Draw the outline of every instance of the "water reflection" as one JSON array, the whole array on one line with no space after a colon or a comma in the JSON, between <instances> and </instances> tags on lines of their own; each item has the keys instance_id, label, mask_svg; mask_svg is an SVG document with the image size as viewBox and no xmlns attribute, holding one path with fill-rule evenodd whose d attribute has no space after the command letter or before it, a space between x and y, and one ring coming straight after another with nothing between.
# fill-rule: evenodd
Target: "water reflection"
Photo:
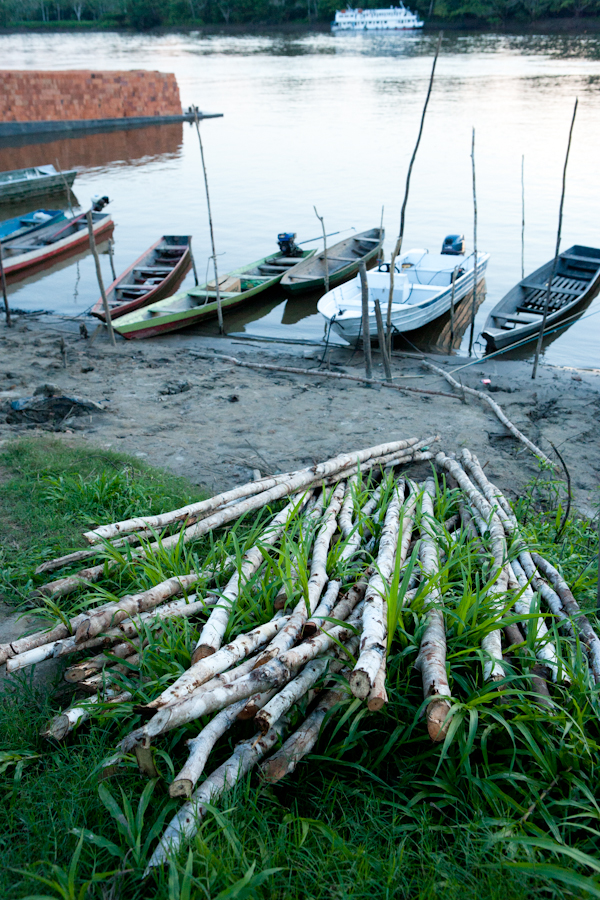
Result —
<instances>
[{"instance_id":1,"label":"water reflection","mask_svg":"<svg viewBox=\"0 0 600 900\"><path fill-rule=\"evenodd\" d=\"M22 168L48 163L56 164L57 159L62 169L99 170L122 166L143 166L149 163L177 158L181 153L183 138L183 122L136 129L96 133L82 133L74 137L38 136L34 139L23 135L0 139L0 171Z\"/></svg>"}]
</instances>

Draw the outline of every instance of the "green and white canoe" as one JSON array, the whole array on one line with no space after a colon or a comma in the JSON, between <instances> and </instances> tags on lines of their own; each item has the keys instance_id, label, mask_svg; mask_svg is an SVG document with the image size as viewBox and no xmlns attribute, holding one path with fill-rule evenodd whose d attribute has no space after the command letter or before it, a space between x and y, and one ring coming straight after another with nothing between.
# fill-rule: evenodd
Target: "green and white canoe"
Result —
<instances>
[{"instance_id":1,"label":"green and white canoe","mask_svg":"<svg viewBox=\"0 0 600 900\"><path fill-rule=\"evenodd\" d=\"M113 329L128 339L146 338L187 327L217 315L216 289L214 280L120 316L113 324ZM298 264L314 255L315 250L305 250L300 257L288 257L279 252L232 271L219 279L221 302L223 314L278 283L284 274L295 269Z\"/></svg>"}]
</instances>

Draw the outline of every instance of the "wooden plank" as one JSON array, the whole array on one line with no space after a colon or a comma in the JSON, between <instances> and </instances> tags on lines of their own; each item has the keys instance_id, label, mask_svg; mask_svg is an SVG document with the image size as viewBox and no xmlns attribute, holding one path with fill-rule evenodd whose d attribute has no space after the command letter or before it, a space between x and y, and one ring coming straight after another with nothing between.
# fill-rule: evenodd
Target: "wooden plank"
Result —
<instances>
[{"instance_id":1,"label":"wooden plank","mask_svg":"<svg viewBox=\"0 0 600 900\"><path fill-rule=\"evenodd\" d=\"M567 294L575 296L579 296L583 293L583 289L578 290L556 287L553 285L551 289L551 294ZM546 293L548 289L548 286L543 284L528 282L521 282L521 286L526 289L534 291L541 291Z\"/></svg>"}]
</instances>

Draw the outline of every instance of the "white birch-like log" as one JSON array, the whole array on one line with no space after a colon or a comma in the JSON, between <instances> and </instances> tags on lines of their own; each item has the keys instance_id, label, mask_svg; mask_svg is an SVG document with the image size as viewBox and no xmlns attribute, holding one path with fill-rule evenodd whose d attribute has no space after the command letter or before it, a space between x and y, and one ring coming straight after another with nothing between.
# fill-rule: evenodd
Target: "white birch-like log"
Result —
<instances>
[{"instance_id":1,"label":"white birch-like log","mask_svg":"<svg viewBox=\"0 0 600 900\"><path fill-rule=\"evenodd\" d=\"M548 458L539 447L534 444L523 434L516 427L507 417L500 406L487 394L481 391L463 385L456 381L449 373L429 362L421 359L422 365L442 376L447 381L457 390L462 393L467 393L478 398L489 405L498 418L513 435L516 438L521 442L541 461L546 465L552 468L557 468L557 464Z\"/></svg>"},{"instance_id":2,"label":"white birch-like log","mask_svg":"<svg viewBox=\"0 0 600 900\"><path fill-rule=\"evenodd\" d=\"M506 569L507 551L504 527L496 512L499 507L496 502L493 506L473 484L458 462L439 452L436 457L436 464L447 471L456 481L470 503L475 520L482 534L489 531L491 548L495 566L490 574L494 580L488 592L492 599L494 612L500 613L506 608L506 593L508 589ZM498 680L505 676L505 671L502 665L502 637L501 628L497 627L482 638L482 648L487 657L484 663L484 678Z\"/></svg>"},{"instance_id":3,"label":"white birch-like log","mask_svg":"<svg viewBox=\"0 0 600 900\"><path fill-rule=\"evenodd\" d=\"M488 479L483 470L476 455L464 448L461 453L461 461L463 466L501 521L503 526L508 534L518 536L520 531L517 520L502 492Z\"/></svg>"},{"instance_id":4,"label":"white birch-like log","mask_svg":"<svg viewBox=\"0 0 600 900\"><path fill-rule=\"evenodd\" d=\"M166 618L179 617L190 617L205 610L206 606L203 599L194 601L191 594L187 601L183 599L177 600L141 614L134 619L127 619L114 628L104 634L85 642L77 643L73 637L55 641L22 653L7 660L6 665L7 673L53 658L84 650L110 645L127 637L135 638L139 636L139 631L143 624L147 625Z\"/></svg>"},{"instance_id":5,"label":"white birch-like log","mask_svg":"<svg viewBox=\"0 0 600 900\"><path fill-rule=\"evenodd\" d=\"M370 577L364 600L360 649L360 654L355 667L349 678L349 682L353 695L360 699L366 699L373 686L383 658L386 654L387 624L385 593L393 568L398 542L400 508L403 502L404 482L402 479L398 484L394 484L393 494L388 506L381 535L375 571Z\"/></svg>"},{"instance_id":6,"label":"white birch-like log","mask_svg":"<svg viewBox=\"0 0 600 900\"><path fill-rule=\"evenodd\" d=\"M192 663L194 664L217 651L221 644L229 623L230 618L244 584L256 573L264 561L262 547L271 546L278 540L290 518L298 506L293 500L278 515L274 517L260 537L257 543L245 553L239 570L235 572L217 599L212 611L202 630L192 656ZM305 495L307 501L310 495Z\"/></svg>"},{"instance_id":7,"label":"white birch-like log","mask_svg":"<svg viewBox=\"0 0 600 900\"><path fill-rule=\"evenodd\" d=\"M65 670L64 677L65 681L72 683L80 682L93 676L105 668L115 665L115 660L110 658L106 655L108 651L111 655L120 659L124 659L129 657L138 652L140 644L140 640L134 640L117 644L109 650L69 667Z\"/></svg>"},{"instance_id":8,"label":"white birch-like log","mask_svg":"<svg viewBox=\"0 0 600 900\"><path fill-rule=\"evenodd\" d=\"M212 655L194 664L171 685L149 704L150 709L160 708L187 698L210 679L225 672L240 660L250 656L258 649L270 641L287 622L288 618L284 616L279 616L239 636ZM257 664L254 658L252 668Z\"/></svg>"},{"instance_id":9,"label":"white birch-like log","mask_svg":"<svg viewBox=\"0 0 600 900\"><path fill-rule=\"evenodd\" d=\"M345 495L338 518L339 527L343 537L348 538L352 533L354 527L353 520L355 498L356 492L360 483L360 475L357 473L347 480Z\"/></svg>"},{"instance_id":10,"label":"white birch-like log","mask_svg":"<svg viewBox=\"0 0 600 900\"><path fill-rule=\"evenodd\" d=\"M534 633L534 651L537 658L543 661L546 666L551 670L553 682L557 682L558 672L558 662L556 648L549 636L548 630L541 614L538 614L535 619L525 618L521 624L528 634L533 627ZM527 576L517 560L513 560L510 566L521 590L518 592L522 595L514 603L514 610L518 615L529 616L534 613L535 595L528 583Z\"/></svg>"},{"instance_id":11,"label":"white birch-like log","mask_svg":"<svg viewBox=\"0 0 600 900\"><path fill-rule=\"evenodd\" d=\"M342 688L335 688L324 693L313 711L298 728L284 743L281 748L260 766L263 775L268 783L275 783L281 780L284 776L293 772L301 759L313 749L317 741L325 718L328 712L348 695L347 691ZM348 676L350 670L346 669L341 673Z\"/></svg>"},{"instance_id":12,"label":"white birch-like log","mask_svg":"<svg viewBox=\"0 0 600 900\"><path fill-rule=\"evenodd\" d=\"M59 741L64 739L76 726L89 719L94 710L94 706L101 702L119 703L131 700L132 696L129 692L119 692L108 689L103 696L98 696L87 699L81 705L72 707L59 714L52 719L41 735L46 738L52 738Z\"/></svg>"},{"instance_id":13,"label":"white birch-like log","mask_svg":"<svg viewBox=\"0 0 600 900\"><path fill-rule=\"evenodd\" d=\"M141 728L128 735L121 743L122 750L128 751L137 743L147 743L153 738L176 727L223 708L239 700L283 686L292 678L295 671L333 646L349 640L354 635L354 624L360 622L361 608L357 607L345 626L337 626L328 633L322 633L273 659L248 674L210 692L194 693L176 703L163 707ZM212 656L203 662L213 660Z\"/></svg>"},{"instance_id":14,"label":"white birch-like log","mask_svg":"<svg viewBox=\"0 0 600 900\"><path fill-rule=\"evenodd\" d=\"M425 602L429 607L426 625L415 666L421 672L424 698L435 697L427 706L427 726L431 740L438 741L444 740L449 726L448 714L451 707L448 699L451 695L446 674L446 641L442 599L437 581L439 571L438 548L433 503L435 492L435 484L431 478L425 482L422 499L420 562L424 576L431 580Z\"/></svg>"},{"instance_id":15,"label":"white birch-like log","mask_svg":"<svg viewBox=\"0 0 600 900\"><path fill-rule=\"evenodd\" d=\"M126 619L161 605L166 600L181 593L185 593L197 583L201 575L197 573L174 576L145 591L124 597L116 603L110 605L103 612L90 611L77 628L75 635L76 642L81 642L89 640Z\"/></svg>"},{"instance_id":16,"label":"white birch-like log","mask_svg":"<svg viewBox=\"0 0 600 900\"><path fill-rule=\"evenodd\" d=\"M348 539L340 554L339 560L342 562L348 560L356 553L360 546L362 541L367 540L371 533L366 529L364 534L361 533L358 521L354 530L350 532ZM371 515L379 503L381 494L381 486L375 490L370 498L361 509L361 517L367 517Z\"/></svg>"},{"instance_id":17,"label":"white birch-like log","mask_svg":"<svg viewBox=\"0 0 600 900\"><path fill-rule=\"evenodd\" d=\"M565 611L571 618L574 626L577 630L581 641L587 647L590 654L590 660L594 679L596 683L600 683L600 641L589 621L582 611L566 581L555 567L537 553L532 553L532 559L539 569L552 583L558 594Z\"/></svg>"},{"instance_id":18,"label":"white birch-like log","mask_svg":"<svg viewBox=\"0 0 600 900\"><path fill-rule=\"evenodd\" d=\"M203 772L210 753L216 743L236 720L238 714L243 710L246 700L241 700L218 713L199 733L196 737L187 742L189 752L189 756L186 763L169 787L170 797L190 797L196 783Z\"/></svg>"},{"instance_id":19,"label":"white birch-like log","mask_svg":"<svg viewBox=\"0 0 600 900\"><path fill-rule=\"evenodd\" d=\"M212 773L206 779L177 813L167 827L148 864L144 877L148 874L151 869L166 862L169 857L176 854L185 840L191 839L196 832L206 811L206 804L213 804L221 795L232 787L248 773L253 767L278 741L284 728L284 723L279 723L264 736L259 734L237 745L232 756Z\"/></svg>"},{"instance_id":20,"label":"white birch-like log","mask_svg":"<svg viewBox=\"0 0 600 900\"><path fill-rule=\"evenodd\" d=\"M380 668L377 674L373 685L369 693L367 703L368 709L373 712L380 711L388 701L388 697L385 685L386 677L386 657L384 654Z\"/></svg>"},{"instance_id":21,"label":"white birch-like log","mask_svg":"<svg viewBox=\"0 0 600 900\"><path fill-rule=\"evenodd\" d=\"M266 493L283 485L289 485L289 493L300 489L313 481L318 481L326 476L340 472L357 463L364 463L372 457L377 457L406 449L418 443L417 437L410 439L386 443L369 448L339 455L315 466L245 484L206 500L155 516L139 517L99 527L85 534L86 539L92 543L99 540L145 528L160 528L172 523L209 513L231 502L244 499L254 494Z\"/></svg>"},{"instance_id":22,"label":"white birch-like log","mask_svg":"<svg viewBox=\"0 0 600 900\"><path fill-rule=\"evenodd\" d=\"M343 500L345 487L344 482L339 482L333 493L314 541L310 571L307 587L307 596L299 599L285 627L278 633L258 660L257 667L274 658L292 646L299 636L306 621L316 609L324 586L327 581L327 560L331 539L337 527L337 517Z\"/></svg>"},{"instance_id":23,"label":"white birch-like log","mask_svg":"<svg viewBox=\"0 0 600 900\"><path fill-rule=\"evenodd\" d=\"M256 714L279 692L279 687L267 692L255 694L248 699L241 712L237 716L238 720L243 721L255 718Z\"/></svg>"},{"instance_id":24,"label":"white birch-like log","mask_svg":"<svg viewBox=\"0 0 600 900\"><path fill-rule=\"evenodd\" d=\"M75 551L71 553L48 561L38 566L35 570L35 575L47 573L74 563L94 558L102 551L102 547L96 546L90 549ZM151 530L143 530L132 534L128 534L116 540L110 542L110 547L119 547L128 544L140 543L144 539L155 537L155 533Z\"/></svg>"},{"instance_id":25,"label":"white birch-like log","mask_svg":"<svg viewBox=\"0 0 600 900\"><path fill-rule=\"evenodd\" d=\"M323 618L331 616L338 597L341 586L341 580L329 580L325 591L318 605L310 619L306 621L303 627L302 634L303 639L313 634L323 626Z\"/></svg>"},{"instance_id":26,"label":"white birch-like log","mask_svg":"<svg viewBox=\"0 0 600 900\"><path fill-rule=\"evenodd\" d=\"M359 579L336 604L332 609L330 618L334 618L340 621L345 621L354 609L364 598L369 579L374 570L369 566ZM313 616L305 625L303 629L302 636L303 641L312 637L319 631L326 631L335 627L333 623L327 622L318 624Z\"/></svg>"},{"instance_id":27,"label":"white birch-like log","mask_svg":"<svg viewBox=\"0 0 600 900\"><path fill-rule=\"evenodd\" d=\"M260 731L264 734L299 700L303 697L326 672L337 673L347 666L347 660L337 659L333 660L327 657L320 657L307 664L297 676L290 681L270 700L263 707L261 711L257 713L255 721ZM349 654L354 655L358 649L359 639L355 636L349 640L345 646Z\"/></svg>"},{"instance_id":28,"label":"white birch-like log","mask_svg":"<svg viewBox=\"0 0 600 900\"><path fill-rule=\"evenodd\" d=\"M571 638L575 637L576 631L571 620L563 608L561 600L559 596L554 589L543 580L534 563L531 554L528 550L523 550L519 555L518 559L532 587L532 589L539 593L546 602L553 615L554 615L561 630Z\"/></svg>"}]
</instances>

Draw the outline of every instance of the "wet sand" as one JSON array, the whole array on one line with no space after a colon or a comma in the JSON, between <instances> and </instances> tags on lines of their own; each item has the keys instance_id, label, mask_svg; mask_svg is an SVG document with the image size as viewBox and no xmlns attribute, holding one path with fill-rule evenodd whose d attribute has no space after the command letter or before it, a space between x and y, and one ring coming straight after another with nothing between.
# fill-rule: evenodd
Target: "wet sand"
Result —
<instances>
[{"instance_id":1,"label":"wet sand","mask_svg":"<svg viewBox=\"0 0 600 900\"><path fill-rule=\"evenodd\" d=\"M456 452L466 445L477 453L489 476L514 498L539 470L536 459L509 434L487 406L478 400L405 393L326 378L250 370L194 356L194 351L231 355L243 360L316 368L321 362L322 349L179 333L145 341L118 341L114 349L103 332L92 344L78 335L75 323L53 317L17 316L12 330L0 323L0 444L17 436L51 430L73 447L88 444L124 452L184 476L212 492L250 480L257 469L264 474L291 470L338 453L404 437L440 434L442 449ZM576 370L541 365L536 382L531 380L532 363L520 361L483 360L459 372L464 384L491 392L511 420L550 456L555 458L550 441L560 450L570 471L576 503L582 513L593 515L600 472L600 370ZM92 399L104 409L78 417L68 415L56 425L5 422L11 400L29 396L43 383L54 383L65 395ZM394 383L430 390L452 392L442 377L424 370L416 356L393 354ZM363 353L334 347L322 368L362 375ZM430 357L450 370L466 363L464 357ZM63 362L60 340L65 340L67 367ZM376 374L381 377L380 357L375 353Z\"/></svg>"}]
</instances>

